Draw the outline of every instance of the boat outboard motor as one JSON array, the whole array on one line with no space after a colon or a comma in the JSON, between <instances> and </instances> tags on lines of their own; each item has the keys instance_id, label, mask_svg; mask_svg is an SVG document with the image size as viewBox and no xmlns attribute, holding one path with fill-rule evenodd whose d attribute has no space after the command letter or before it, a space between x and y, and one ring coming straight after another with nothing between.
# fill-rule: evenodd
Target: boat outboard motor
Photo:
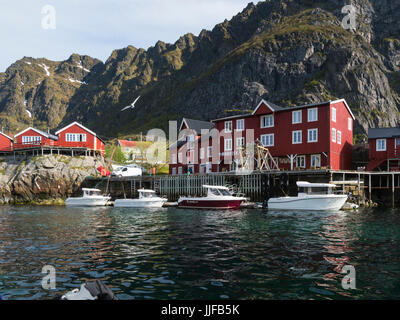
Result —
<instances>
[{"instance_id":1,"label":"boat outboard motor","mask_svg":"<svg viewBox=\"0 0 400 320\"><path fill-rule=\"evenodd\" d=\"M80 289L76 289L69 292L62 296L59 300L118 300L110 289L100 280L96 280L95 282L89 282L81 285Z\"/></svg>"}]
</instances>

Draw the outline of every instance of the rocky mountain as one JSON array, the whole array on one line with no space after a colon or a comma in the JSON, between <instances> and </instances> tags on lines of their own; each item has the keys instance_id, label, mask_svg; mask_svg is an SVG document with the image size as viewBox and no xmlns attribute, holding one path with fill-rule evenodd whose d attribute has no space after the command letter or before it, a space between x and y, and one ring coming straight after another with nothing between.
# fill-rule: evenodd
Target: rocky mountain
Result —
<instances>
[{"instance_id":1,"label":"rocky mountain","mask_svg":"<svg viewBox=\"0 0 400 320\"><path fill-rule=\"evenodd\" d=\"M16 62L7 69L5 73L0 73L0 126L7 132L16 132L23 129L34 120L35 126L45 129L57 127L65 116L70 100L74 95L82 86L87 85L85 79L90 73L101 61L85 56L81 56L74 54L68 60L61 62L56 62L45 59L35 59L26 57Z\"/></svg>"},{"instance_id":2,"label":"rocky mountain","mask_svg":"<svg viewBox=\"0 0 400 320\"><path fill-rule=\"evenodd\" d=\"M188 117L207 120L253 109L261 98L286 107L299 104L342 98L346 98L357 118L356 133L365 133L368 127L398 125L400 118L400 27L397 21L400 15L400 0L268 0L255 4L251 3L238 15L219 24L211 31L204 30L197 36L191 34L183 35L174 45L160 42L146 50L129 47L114 51L104 64L88 57L72 56L68 61L56 63L45 60L22 59L9 68L5 74L0 74L0 124L12 127L29 121L24 112L25 104L33 110L40 125L54 127L76 120L94 128L107 138L157 127L167 129L168 121ZM342 27L342 8L351 3L356 9L356 30L348 30ZM138 95L142 96L134 111L119 111L130 104ZM45 65L51 73L47 77ZM80 82L71 82L70 78Z\"/></svg>"}]
</instances>

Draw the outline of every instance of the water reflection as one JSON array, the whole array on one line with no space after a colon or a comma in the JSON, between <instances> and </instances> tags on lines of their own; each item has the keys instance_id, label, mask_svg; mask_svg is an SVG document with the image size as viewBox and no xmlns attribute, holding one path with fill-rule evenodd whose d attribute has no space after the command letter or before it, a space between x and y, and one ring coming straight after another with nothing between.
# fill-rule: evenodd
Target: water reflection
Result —
<instances>
[{"instance_id":1,"label":"water reflection","mask_svg":"<svg viewBox=\"0 0 400 320\"><path fill-rule=\"evenodd\" d=\"M399 214L395 212L380 214L374 211L314 213L247 210L241 211L191 211L172 209L140 210L117 208L86 209L57 207L2 207L0 211L0 292L13 299L42 299L49 298L78 286L86 280L101 279L122 299L324 299L400 297L398 282L400 227ZM49 292L42 289L40 285L42 267L47 264L55 266L57 271L57 290ZM357 272L357 291L347 291L341 287L343 265L355 265Z\"/></svg>"}]
</instances>

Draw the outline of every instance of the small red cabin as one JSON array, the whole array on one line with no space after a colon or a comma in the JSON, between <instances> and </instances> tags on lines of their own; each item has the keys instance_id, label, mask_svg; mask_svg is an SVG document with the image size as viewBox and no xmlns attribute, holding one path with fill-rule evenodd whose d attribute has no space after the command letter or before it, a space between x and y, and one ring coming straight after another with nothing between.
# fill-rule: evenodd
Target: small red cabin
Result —
<instances>
[{"instance_id":1,"label":"small red cabin","mask_svg":"<svg viewBox=\"0 0 400 320\"><path fill-rule=\"evenodd\" d=\"M369 154L369 162L367 168L368 171L379 170L400 170L400 128L370 128L368 132Z\"/></svg>"},{"instance_id":2,"label":"small red cabin","mask_svg":"<svg viewBox=\"0 0 400 320\"><path fill-rule=\"evenodd\" d=\"M13 150L13 139L7 135L2 132L0 132L0 151L8 151L8 152Z\"/></svg>"},{"instance_id":3,"label":"small red cabin","mask_svg":"<svg viewBox=\"0 0 400 320\"><path fill-rule=\"evenodd\" d=\"M15 135L16 141L14 145L14 149L20 149L36 147L41 146L55 146L57 143L58 137L35 128L30 127Z\"/></svg>"},{"instance_id":4,"label":"small red cabin","mask_svg":"<svg viewBox=\"0 0 400 320\"><path fill-rule=\"evenodd\" d=\"M103 140L95 133L78 122L74 122L56 132L58 139L57 145L61 147L82 148L87 148L92 150L101 151L104 156L105 145Z\"/></svg>"}]
</instances>

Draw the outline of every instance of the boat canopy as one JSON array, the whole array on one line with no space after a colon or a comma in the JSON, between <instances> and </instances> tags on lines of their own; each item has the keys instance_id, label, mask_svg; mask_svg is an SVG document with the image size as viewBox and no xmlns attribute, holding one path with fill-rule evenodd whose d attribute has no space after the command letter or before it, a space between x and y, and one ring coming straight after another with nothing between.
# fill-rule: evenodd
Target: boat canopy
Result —
<instances>
[{"instance_id":1,"label":"boat canopy","mask_svg":"<svg viewBox=\"0 0 400 320\"><path fill-rule=\"evenodd\" d=\"M229 189L228 187L220 186L219 186L203 185L203 188L212 189L226 190L230 190Z\"/></svg>"},{"instance_id":2,"label":"boat canopy","mask_svg":"<svg viewBox=\"0 0 400 320\"><path fill-rule=\"evenodd\" d=\"M96 192L101 192L101 190L97 189L86 188L82 188L82 191L87 191L85 192L89 191Z\"/></svg>"},{"instance_id":3,"label":"boat canopy","mask_svg":"<svg viewBox=\"0 0 400 320\"><path fill-rule=\"evenodd\" d=\"M147 189L139 189L138 192L145 193L157 193L153 190Z\"/></svg>"},{"instance_id":4,"label":"boat canopy","mask_svg":"<svg viewBox=\"0 0 400 320\"><path fill-rule=\"evenodd\" d=\"M311 183L302 181L298 181L297 184L298 187L313 188L335 188L336 186L335 184L331 184L315 183Z\"/></svg>"}]
</instances>

